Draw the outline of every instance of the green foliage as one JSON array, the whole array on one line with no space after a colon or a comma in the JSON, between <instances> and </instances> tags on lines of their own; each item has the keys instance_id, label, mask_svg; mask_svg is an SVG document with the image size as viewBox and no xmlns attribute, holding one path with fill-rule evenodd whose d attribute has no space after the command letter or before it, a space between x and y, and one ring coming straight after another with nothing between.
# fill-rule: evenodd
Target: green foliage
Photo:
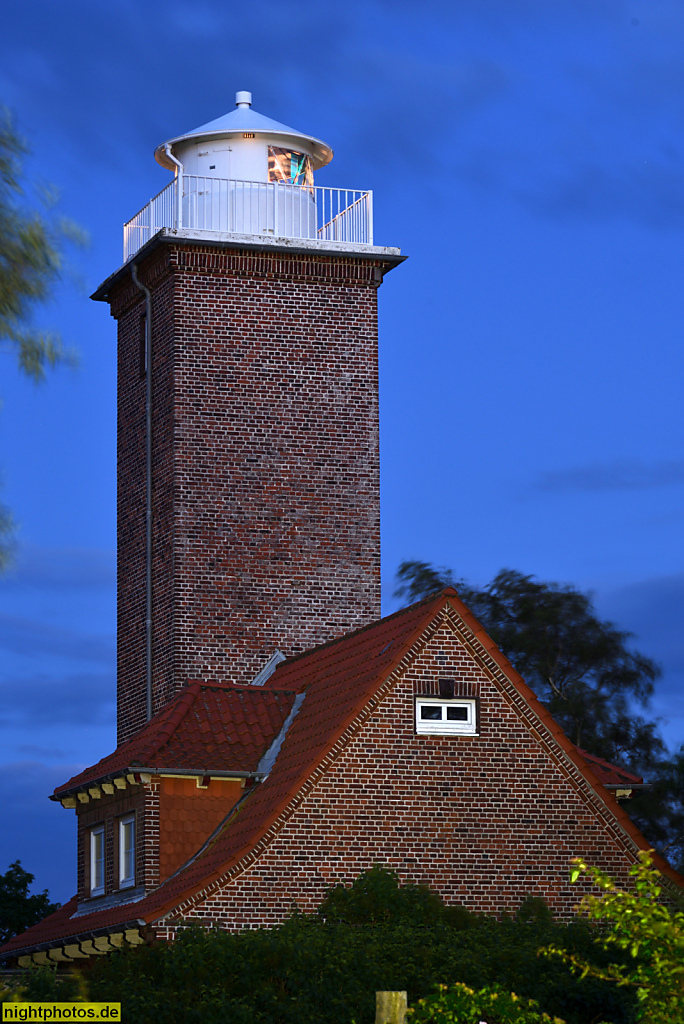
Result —
<instances>
[{"instance_id":1,"label":"green foliage","mask_svg":"<svg viewBox=\"0 0 684 1024\"><path fill-rule=\"evenodd\" d=\"M69 1001L83 1001L89 998L86 980L77 970L70 974L57 974L56 968L45 966L31 969L20 980L14 979L3 985L0 971L0 1002L30 1001L34 1002Z\"/></svg>"},{"instance_id":2,"label":"green foliage","mask_svg":"<svg viewBox=\"0 0 684 1024\"><path fill-rule=\"evenodd\" d=\"M545 1024L566 1024L559 1017L551 1017L540 1011L536 1001L520 998L514 993L507 993L497 985L477 991L459 983L453 987L439 986L438 994L420 1001L415 1010L409 1010L413 1024L426 1024L431 1021L437 1024Z\"/></svg>"},{"instance_id":3,"label":"green foliage","mask_svg":"<svg viewBox=\"0 0 684 1024\"><path fill-rule=\"evenodd\" d=\"M363 873L348 887L341 884L329 890L318 912L327 921L353 925L366 924L373 925L381 923L428 925L438 920L444 913L445 908L439 895L428 887L409 883L400 887L397 873L375 864L371 869ZM463 925L473 916L464 910Z\"/></svg>"},{"instance_id":4,"label":"green foliage","mask_svg":"<svg viewBox=\"0 0 684 1024\"><path fill-rule=\"evenodd\" d=\"M613 956L617 950L629 955L621 962L613 962L603 968L576 955L552 946L545 951L546 955L557 957L568 964L584 978L592 977L615 982L618 986L634 989L638 998L636 1020L648 1024L684 1024L684 913L671 911L658 901L661 894L660 875L652 866L650 853L642 852L638 863L630 869L633 889L621 890L611 878L598 868L588 866L580 857L574 860L570 881L575 882L583 875L587 875L603 895L586 894L578 908L589 920L609 923L611 927L598 932L598 943Z\"/></svg>"},{"instance_id":5,"label":"green foliage","mask_svg":"<svg viewBox=\"0 0 684 1024\"><path fill-rule=\"evenodd\" d=\"M45 917L59 908L60 904L51 902L47 890L37 894L29 895L29 888L34 879L34 875L22 868L19 860L10 865L6 873L0 876L0 945L40 921Z\"/></svg>"},{"instance_id":6,"label":"green foliage","mask_svg":"<svg viewBox=\"0 0 684 1024\"><path fill-rule=\"evenodd\" d=\"M641 830L664 856L684 875L684 745L679 750L670 757L662 760L649 772L650 790L637 791L628 806L629 814Z\"/></svg>"},{"instance_id":7,"label":"green foliage","mask_svg":"<svg viewBox=\"0 0 684 1024\"><path fill-rule=\"evenodd\" d=\"M516 913L516 921L527 924L532 923L542 925L552 925L553 919L551 912L543 898L529 895L525 899Z\"/></svg>"},{"instance_id":8,"label":"green foliage","mask_svg":"<svg viewBox=\"0 0 684 1024\"><path fill-rule=\"evenodd\" d=\"M83 242L83 235L67 220L56 221L47 214L55 199L44 190L41 198L45 212L29 208L22 202L22 158L27 152L26 145L15 132L9 112L0 110L0 340L15 349L20 369L36 382L44 379L46 368L65 362L73 361L73 354L64 350L60 340L56 335L31 329L27 324L36 305L47 301L63 269L63 247L66 240Z\"/></svg>"},{"instance_id":9,"label":"green foliage","mask_svg":"<svg viewBox=\"0 0 684 1024\"><path fill-rule=\"evenodd\" d=\"M610 963L604 951L595 946L588 925L555 926L535 903L522 920L477 918L461 908L442 908L438 897L421 886L405 886L402 894L395 875L376 866L349 889L332 888L327 896L327 914L295 915L280 927L231 933L188 927L173 944L124 949L96 962L89 977L91 999L121 1001L126 1024L145 1024L162 1019L167 1024L248 1024L372 1024L376 990L407 990L410 1004L431 994L436 985L462 983L475 990L498 984L503 991L514 991L525 999L535 998L547 1013L555 1014L571 1024L605 1020L628 1024L634 995L598 978L574 978L570 967L558 960L538 958L538 949L551 943L602 968Z\"/></svg>"},{"instance_id":10,"label":"green foliage","mask_svg":"<svg viewBox=\"0 0 684 1024\"><path fill-rule=\"evenodd\" d=\"M28 325L35 307L48 300L63 271L63 249L68 241L83 245L86 236L72 223L64 219L55 219L51 212L55 197L44 188L36 198L43 211L27 203L22 185L22 159L27 153L26 145L16 132L9 113L0 106L0 343L15 352L20 370L37 383L45 378L47 369L62 363L75 363L74 352L65 350L59 337L53 333L35 330ZM6 568L11 559L13 525L11 516L6 508L0 505L0 571Z\"/></svg>"}]
</instances>

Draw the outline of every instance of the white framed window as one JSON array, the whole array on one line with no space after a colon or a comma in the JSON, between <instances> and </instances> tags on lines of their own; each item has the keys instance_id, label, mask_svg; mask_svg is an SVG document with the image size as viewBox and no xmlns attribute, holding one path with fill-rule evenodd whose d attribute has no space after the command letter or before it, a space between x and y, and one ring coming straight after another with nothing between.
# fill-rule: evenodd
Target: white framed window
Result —
<instances>
[{"instance_id":1,"label":"white framed window","mask_svg":"<svg viewBox=\"0 0 684 1024\"><path fill-rule=\"evenodd\" d=\"M477 701L473 698L461 698L457 697L448 699L427 696L416 698L416 730L417 734L440 735L477 735Z\"/></svg>"},{"instance_id":2,"label":"white framed window","mask_svg":"<svg viewBox=\"0 0 684 1024\"><path fill-rule=\"evenodd\" d=\"M135 886L135 816L131 814L119 819L119 884L121 888Z\"/></svg>"},{"instance_id":3,"label":"white framed window","mask_svg":"<svg viewBox=\"0 0 684 1024\"><path fill-rule=\"evenodd\" d=\"M105 843L104 826L100 826L90 830L90 896L96 896L104 894L105 888Z\"/></svg>"}]
</instances>

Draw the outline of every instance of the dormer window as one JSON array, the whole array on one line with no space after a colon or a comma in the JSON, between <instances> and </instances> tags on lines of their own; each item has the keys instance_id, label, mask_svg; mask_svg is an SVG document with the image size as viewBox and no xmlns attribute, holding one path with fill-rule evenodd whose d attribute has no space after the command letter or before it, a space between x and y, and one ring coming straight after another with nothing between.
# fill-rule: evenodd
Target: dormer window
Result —
<instances>
[{"instance_id":1,"label":"dormer window","mask_svg":"<svg viewBox=\"0 0 684 1024\"><path fill-rule=\"evenodd\" d=\"M440 735L477 735L477 707L475 698L449 697L445 698L439 697L426 696L416 698L416 730L417 734Z\"/></svg>"},{"instance_id":2,"label":"dormer window","mask_svg":"<svg viewBox=\"0 0 684 1024\"><path fill-rule=\"evenodd\" d=\"M135 886L135 816L131 814L119 819L119 888Z\"/></svg>"},{"instance_id":3,"label":"dormer window","mask_svg":"<svg viewBox=\"0 0 684 1024\"><path fill-rule=\"evenodd\" d=\"M105 888L105 848L104 825L92 829L90 833L90 896L98 896L104 894Z\"/></svg>"}]
</instances>

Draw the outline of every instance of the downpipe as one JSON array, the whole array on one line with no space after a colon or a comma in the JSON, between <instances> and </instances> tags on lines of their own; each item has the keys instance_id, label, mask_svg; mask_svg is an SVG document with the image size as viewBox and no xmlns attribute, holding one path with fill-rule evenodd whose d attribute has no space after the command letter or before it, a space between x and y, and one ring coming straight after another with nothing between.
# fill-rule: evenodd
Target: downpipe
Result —
<instances>
[{"instance_id":1,"label":"downpipe","mask_svg":"<svg viewBox=\"0 0 684 1024\"><path fill-rule=\"evenodd\" d=\"M152 380L153 376L152 341L153 337L152 324L152 299L150 290L140 282L137 272L137 265L134 261L131 266L132 279L137 288L144 293L146 302L145 336L145 376L146 380L145 421L146 436L145 449L146 466L145 471L146 478L145 565L145 668L146 690L146 720L149 721L152 715L153 626L152 573L153 560L152 463L152 442L153 438L152 403L153 397Z\"/></svg>"},{"instance_id":2,"label":"downpipe","mask_svg":"<svg viewBox=\"0 0 684 1024\"><path fill-rule=\"evenodd\" d=\"M182 229L182 203L183 177L184 169L183 165L173 154L169 143L165 143L164 148L165 153L168 158L176 167L176 229Z\"/></svg>"}]
</instances>

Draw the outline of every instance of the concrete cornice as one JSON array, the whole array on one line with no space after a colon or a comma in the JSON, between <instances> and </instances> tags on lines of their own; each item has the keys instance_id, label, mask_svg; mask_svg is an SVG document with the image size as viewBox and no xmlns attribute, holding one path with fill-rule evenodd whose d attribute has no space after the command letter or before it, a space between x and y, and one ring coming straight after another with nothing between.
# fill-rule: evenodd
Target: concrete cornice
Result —
<instances>
[{"instance_id":1,"label":"concrete cornice","mask_svg":"<svg viewBox=\"0 0 684 1024\"><path fill-rule=\"evenodd\" d=\"M407 259L398 248L306 239L208 231L185 228L180 229L162 228L130 258L101 284L90 297L96 301L108 301L109 295L122 279L130 274L130 265L145 260L161 246L177 243L228 250L329 257L347 257L354 260L377 261L383 265L383 271L387 272Z\"/></svg>"}]
</instances>

